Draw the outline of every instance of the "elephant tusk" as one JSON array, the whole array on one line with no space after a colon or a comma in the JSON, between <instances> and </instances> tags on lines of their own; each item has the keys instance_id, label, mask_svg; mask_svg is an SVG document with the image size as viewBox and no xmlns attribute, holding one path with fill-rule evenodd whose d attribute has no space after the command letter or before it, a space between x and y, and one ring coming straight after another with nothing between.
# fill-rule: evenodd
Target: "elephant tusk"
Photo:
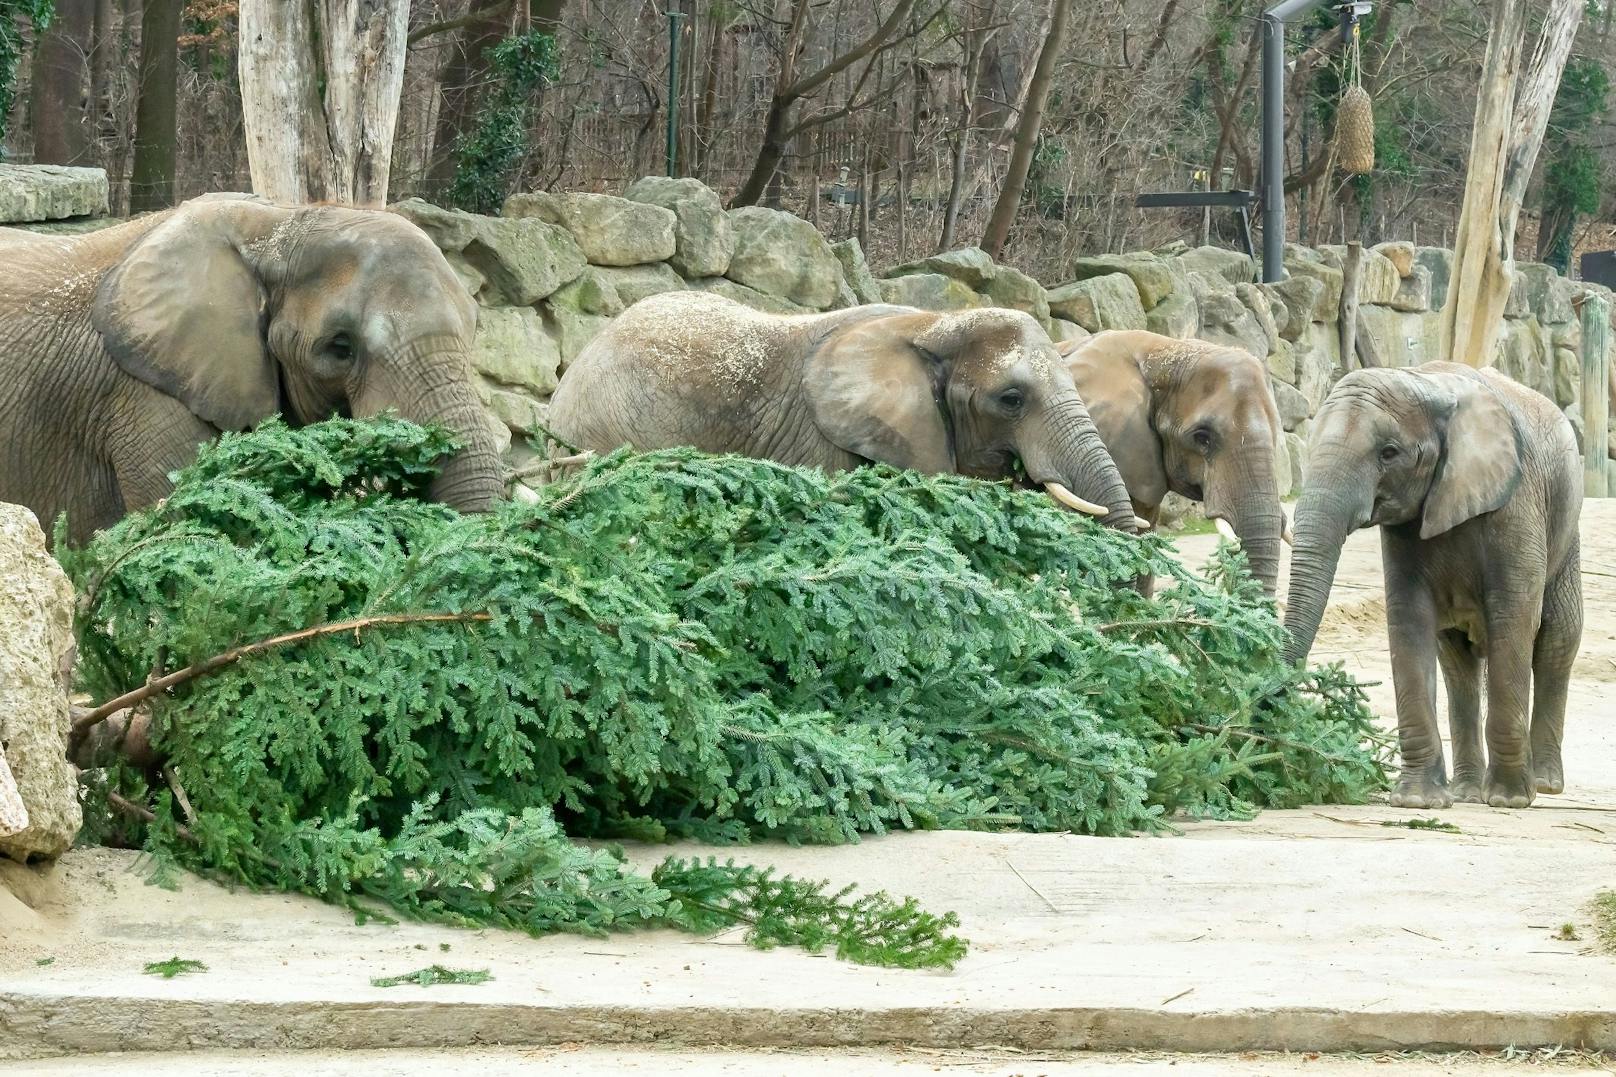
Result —
<instances>
[{"instance_id":1,"label":"elephant tusk","mask_svg":"<svg viewBox=\"0 0 1616 1077\"><path fill-rule=\"evenodd\" d=\"M1282 528L1281 537L1284 543L1288 546L1294 546L1294 537L1290 526L1287 522Z\"/></svg>"},{"instance_id":2,"label":"elephant tusk","mask_svg":"<svg viewBox=\"0 0 1616 1077\"><path fill-rule=\"evenodd\" d=\"M1221 517L1214 517L1214 525L1219 535L1228 542L1236 546L1240 546L1240 540L1232 527L1227 520Z\"/></svg>"},{"instance_id":3,"label":"elephant tusk","mask_svg":"<svg viewBox=\"0 0 1616 1077\"><path fill-rule=\"evenodd\" d=\"M1110 510L1104 506L1080 498L1059 482L1050 481L1044 483L1045 490L1058 502L1068 508L1091 516L1100 517L1108 515Z\"/></svg>"},{"instance_id":4,"label":"elephant tusk","mask_svg":"<svg viewBox=\"0 0 1616 1077\"><path fill-rule=\"evenodd\" d=\"M1141 533L1149 532L1153 530L1153 525L1142 517L1134 516L1134 524L1137 530Z\"/></svg>"}]
</instances>

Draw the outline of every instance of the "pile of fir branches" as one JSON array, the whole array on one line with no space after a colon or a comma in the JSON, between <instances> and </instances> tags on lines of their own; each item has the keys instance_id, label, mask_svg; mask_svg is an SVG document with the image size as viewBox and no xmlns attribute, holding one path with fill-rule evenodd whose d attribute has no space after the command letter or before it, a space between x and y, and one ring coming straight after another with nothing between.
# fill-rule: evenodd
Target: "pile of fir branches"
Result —
<instances>
[{"instance_id":1,"label":"pile of fir branches","mask_svg":"<svg viewBox=\"0 0 1616 1077\"><path fill-rule=\"evenodd\" d=\"M1361 799L1383 784L1382 753L1360 690L1338 669L1293 670L1281 662L1282 628L1234 553L1222 553L1207 579L1184 570L1161 539L1125 537L1007 485L873 467L836 475L684 450L609 454L540 492L538 501L470 517L420 498L450 444L443 433L385 418L289 428L277 421L205 448L163 504L134 514L62 558L81 593L80 669L84 690L105 701L136 690L163 768L118 764L99 772L110 834L196 871L414 915L545 932L663 923L698 931L743 921L760 944L794 943L888 964L949 964L964 951L950 918L731 865L669 861L648 876L632 872L614 848L575 845L575 838L843 841L896 828L984 828L1116 834L1161 828L1171 814L1244 815L1260 807ZM1127 586L1145 571L1172 578L1151 600Z\"/></svg>"}]
</instances>

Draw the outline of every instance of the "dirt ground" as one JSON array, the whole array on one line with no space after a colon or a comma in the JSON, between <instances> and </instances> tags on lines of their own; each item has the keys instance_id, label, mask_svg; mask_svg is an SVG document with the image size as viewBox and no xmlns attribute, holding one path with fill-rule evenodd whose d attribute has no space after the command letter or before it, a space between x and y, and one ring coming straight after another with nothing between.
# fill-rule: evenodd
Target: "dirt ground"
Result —
<instances>
[{"instance_id":1,"label":"dirt ground","mask_svg":"<svg viewBox=\"0 0 1616 1077\"><path fill-rule=\"evenodd\" d=\"M654 931L599 939L525 937L414 924L357 926L346 912L298 896L238 893L192 879L173 892L146 886L131 854L78 850L48 869L0 865L0 1060L0 1073L392 1074L544 1072L1130 1074L1316 1074L1337 1077L1384 1071L1468 1075L1575 1068L1609 1072L1609 1060L1574 1048L1616 1049L1616 959L1597 948L1588 903L1616 881L1616 725L1607 720L1616 672L1616 565L1604 560L1616 522L1616 500L1589 503L1583 521L1587 621L1566 723L1567 794L1516 812L1463 804L1440 814L1459 834L1391 828L1418 813L1376 805L1267 812L1251 822L1189 823L1180 838L1100 839L1064 835L902 834L841 848L757 847L717 850L804 874L914 894L931 907L957 909L973 953L953 974L877 971L792 951L756 953L731 932L708 940ZM1378 714L1392 714L1376 535L1363 532L1349 542L1316 653L1365 679ZM374 988L368 980L436 963L490 969L495 979L479 986ZM1504 1047L1514 1044L1561 1045L1559 1052L1506 1056L1306 1053ZM165 981L140 973L143 963L175 956L204 960L209 971ZM1216 540L1199 535L1180 540L1187 560L1202 559ZM1072 1053L1071 1048L1176 1050L1168 1055ZM1204 1055L1197 1052L1286 1049L1291 1055ZM205 1053L180 1056L105 1052L171 1051L181 1044ZM632 850L646 864L669 850Z\"/></svg>"}]
</instances>

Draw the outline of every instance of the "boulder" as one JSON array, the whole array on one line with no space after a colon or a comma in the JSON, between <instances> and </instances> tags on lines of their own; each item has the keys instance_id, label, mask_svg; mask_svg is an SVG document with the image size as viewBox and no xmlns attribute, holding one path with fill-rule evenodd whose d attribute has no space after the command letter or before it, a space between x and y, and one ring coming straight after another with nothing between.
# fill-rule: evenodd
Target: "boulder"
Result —
<instances>
[{"instance_id":1,"label":"boulder","mask_svg":"<svg viewBox=\"0 0 1616 1077\"><path fill-rule=\"evenodd\" d=\"M1282 428L1286 431L1291 431L1308 418L1311 412L1308 399L1296 388L1278 379L1270 379Z\"/></svg>"},{"instance_id":2,"label":"boulder","mask_svg":"<svg viewBox=\"0 0 1616 1077\"><path fill-rule=\"evenodd\" d=\"M1001 269L986 252L976 246L946 252L894 267L885 275L889 278L919 274L939 274L961 282L974 291L982 291Z\"/></svg>"},{"instance_id":3,"label":"boulder","mask_svg":"<svg viewBox=\"0 0 1616 1077\"><path fill-rule=\"evenodd\" d=\"M1283 433L1282 440L1288 457L1290 485L1288 489L1281 487L1281 497L1290 497L1298 495L1306 481L1307 463L1307 439L1300 429L1296 431Z\"/></svg>"},{"instance_id":4,"label":"boulder","mask_svg":"<svg viewBox=\"0 0 1616 1077\"><path fill-rule=\"evenodd\" d=\"M74 651L74 592L63 571L47 551L41 526L31 511L20 506L0 503L0 746L5 764L0 773L0 812L7 820L0 828L0 854L19 860L58 856L70 847L82 823L77 776L67 757L70 726L68 684Z\"/></svg>"},{"instance_id":5,"label":"boulder","mask_svg":"<svg viewBox=\"0 0 1616 1077\"><path fill-rule=\"evenodd\" d=\"M422 228L441 250L464 261L485 280L478 294L478 301L488 306L531 306L582 275L588 263L574 238L565 229L536 218L489 217L434 206L416 198L389 207Z\"/></svg>"},{"instance_id":6,"label":"boulder","mask_svg":"<svg viewBox=\"0 0 1616 1077\"><path fill-rule=\"evenodd\" d=\"M1057 343L1081 341L1092 335L1089 331L1074 322L1059 318L1052 318L1050 335L1052 340Z\"/></svg>"},{"instance_id":7,"label":"boulder","mask_svg":"<svg viewBox=\"0 0 1616 1077\"><path fill-rule=\"evenodd\" d=\"M1292 343L1282 340L1277 348L1270 352L1266 358L1266 364L1272 377L1295 387L1297 380L1296 348Z\"/></svg>"},{"instance_id":8,"label":"boulder","mask_svg":"<svg viewBox=\"0 0 1616 1077\"><path fill-rule=\"evenodd\" d=\"M1529 284L1526 276L1518 267L1514 273L1504 310L1504 318L1509 319L1524 319L1533 312L1529 296Z\"/></svg>"},{"instance_id":9,"label":"boulder","mask_svg":"<svg viewBox=\"0 0 1616 1077\"><path fill-rule=\"evenodd\" d=\"M1551 343L1556 347L1567 347L1580 352L1582 340L1582 333L1580 320L1564 323L1556 323L1550 326L1551 336Z\"/></svg>"},{"instance_id":10,"label":"boulder","mask_svg":"<svg viewBox=\"0 0 1616 1077\"><path fill-rule=\"evenodd\" d=\"M1231 291L1207 290L1200 297L1200 329L1197 335L1206 340L1222 345L1239 348L1259 358L1266 357L1268 350L1269 336L1253 312Z\"/></svg>"},{"instance_id":11,"label":"boulder","mask_svg":"<svg viewBox=\"0 0 1616 1077\"><path fill-rule=\"evenodd\" d=\"M727 215L736 235L735 249L725 275L732 281L804 307L820 310L833 306L838 300L843 279L840 263L821 234L808 222L783 211L754 206L730 210Z\"/></svg>"},{"instance_id":12,"label":"boulder","mask_svg":"<svg viewBox=\"0 0 1616 1077\"><path fill-rule=\"evenodd\" d=\"M1274 302L1283 306L1285 313L1283 320L1275 313L1275 322L1283 339L1294 342L1300 339L1310 320L1327 320L1335 315L1333 311L1319 312L1320 300L1327 290L1320 277L1299 273L1292 273L1284 281L1256 285Z\"/></svg>"},{"instance_id":13,"label":"boulder","mask_svg":"<svg viewBox=\"0 0 1616 1077\"><path fill-rule=\"evenodd\" d=\"M988 301L988 305L1022 311L1030 314L1047 330L1051 323L1051 312L1046 292L1040 284L1030 276L1008 266L999 266L994 276L989 279L982 291Z\"/></svg>"},{"instance_id":14,"label":"boulder","mask_svg":"<svg viewBox=\"0 0 1616 1077\"><path fill-rule=\"evenodd\" d=\"M1062 285L1047 292L1050 314L1074 322L1091 332L1107 329L1143 329L1147 327L1146 316L1137 290L1130 277L1123 274L1108 274Z\"/></svg>"},{"instance_id":15,"label":"boulder","mask_svg":"<svg viewBox=\"0 0 1616 1077\"><path fill-rule=\"evenodd\" d=\"M51 165L24 165L0 164L0 224L32 222L87 216L105 216L108 212L108 182L105 170L98 168Z\"/></svg>"},{"instance_id":16,"label":"boulder","mask_svg":"<svg viewBox=\"0 0 1616 1077\"><path fill-rule=\"evenodd\" d=\"M559 293L544 304L546 332L554 342L559 354L560 366L563 371L609 323L609 317L588 312L572 301L573 297L565 293Z\"/></svg>"},{"instance_id":17,"label":"boulder","mask_svg":"<svg viewBox=\"0 0 1616 1077\"><path fill-rule=\"evenodd\" d=\"M1572 427L1578 454L1580 455L1586 453L1585 440L1585 430L1580 405L1573 405L1563 408L1563 412Z\"/></svg>"},{"instance_id":18,"label":"boulder","mask_svg":"<svg viewBox=\"0 0 1616 1077\"><path fill-rule=\"evenodd\" d=\"M1179 339L1186 339L1194 336L1199 327L1200 316L1199 303L1195 295L1186 282L1184 287L1170 293L1145 314L1147 329L1158 334Z\"/></svg>"},{"instance_id":19,"label":"boulder","mask_svg":"<svg viewBox=\"0 0 1616 1077\"><path fill-rule=\"evenodd\" d=\"M1387 241L1376 245L1371 249L1390 260L1401 277L1406 278L1413 274L1415 263L1415 247L1411 243L1404 241Z\"/></svg>"},{"instance_id":20,"label":"boulder","mask_svg":"<svg viewBox=\"0 0 1616 1077\"><path fill-rule=\"evenodd\" d=\"M1242 253L1211 246L1202 246L1186 252L1176 259L1180 268L1187 273L1201 273L1220 278L1230 284L1255 282L1256 276L1255 264L1252 258Z\"/></svg>"},{"instance_id":21,"label":"boulder","mask_svg":"<svg viewBox=\"0 0 1616 1077\"><path fill-rule=\"evenodd\" d=\"M1346 250L1345 244L1328 244L1315 248L1316 260L1332 268L1339 270L1344 269Z\"/></svg>"},{"instance_id":22,"label":"boulder","mask_svg":"<svg viewBox=\"0 0 1616 1077\"><path fill-rule=\"evenodd\" d=\"M1308 401L1310 415L1316 412L1340 373L1339 342L1336 326L1310 322L1309 331L1293 350L1293 357L1296 368L1296 386Z\"/></svg>"},{"instance_id":23,"label":"boulder","mask_svg":"<svg viewBox=\"0 0 1616 1077\"><path fill-rule=\"evenodd\" d=\"M1431 273L1428 267L1421 265L1414 265L1411 274L1406 275L1401 279L1400 286L1389 305L1394 309L1405 312L1417 313L1430 310Z\"/></svg>"},{"instance_id":24,"label":"boulder","mask_svg":"<svg viewBox=\"0 0 1616 1077\"><path fill-rule=\"evenodd\" d=\"M1553 356L1548 334L1534 316L1506 319L1493 363L1502 373L1552 399L1556 397L1553 367ZM1580 381L1580 363L1577 377Z\"/></svg>"},{"instance_id":25,"label":"boulder","mask_svg":"<svg viewBox=\"0 0 1616 1077\"><path fill-rule=\"evenodd\" d=\"M666 261L676 253L675 216L671 210L652 204L604 194L581 192L554 193L535 192L514 194L505 200L501 215L507 218L537 218L564 229L573 236L589 263L604 266L627 266Z\"/></svg>"},{"instance_id":26,"label":"boulder","mask_svg":"<svg viewBox=\"0 0 1616 1077\"><path fill-rule=\"evenodd\" d=\"M549 396L556 387L561 359L557 346L546 334L543 321L535 310L525 308L486 308L479 312L476 333L470 356L473 370L505 387L513 387L536 396Z\"/></svg>"},{"instance_id":27,"label":"boulder","mask_svg":"<svg viewBox=\"0 0 1616 1077\"><path fill-rule=\"evenodd\" d=\"M1430 309L1440 310L1446 299L1452 272L1452 252L1444 248L1430 247L1415 247L1415 264L1426 268L1431 274L1430 295Z\"/></svg>"},{"instance_id":28,"label":"boulder","mask_svg":"<svg viewBox=\"0 0 1616 1077\"><path fill-rule=\"evenodd\" d=\"M723 277L697 278L688 282L690 289L718 294L761 312L780 314L796 314L815 313L812 309L794 303L788 300L759 291Z\"/></svg>"},{"instance_id":29,"label":"boulder","mask_svg":"<svg viewBox=\"0 0 1616 1077\"><path fill-rule=\"evenodd\" d=\"M1577 319L1572 306L1573 285L1551 267L1543 264L1527 263L1519 266L1517 280L1524 288L1527 307L1545 325L1568 323Z\"/></svg>"},{"instance_id":30,"label":"boulder","mask_svg":"<svg viewBox=\"0 0 1616 1077\"><path fill-rule=\"evenodd\" d=\"M1314 280L1321 286L1314 300L1307 320L1314 322L1333 322L1338 318L1343 287L1343 275L1340 269L1327 265L1321 261L1296 258L1285 261L1285 269L1294 277L1305 277ZM1292 285L1292 292L1285 293L1287 303L1301 302L1303 286ZM1283 287L1291 283L1288 279L1275 287Z\"/></svg>"},{"instance_id":31,"label":"boulder","mask_svg":"<svg viewBox=\"0 0 1616 1077\"><path fill-rule=\"evenodd\" d=\"M1374 248L1360 250L1358 282L1360 304L1386 305L1391 303L1399 290L1402 278L1393 262Z\"/></svg>"},{"instance_id":32,"label":"boulder","mask_svg":"<svg viewBox=\"0 0 1616 1077\"><path fill-rule=\"evenodd\" d=\"M1366 305L1359 308L1357 333L1359 353L1369 366L1401 368L1419 365L1436 358L1427 348L1427 338L1423 332L1420 316L1400 312L1389 306Z\"/></svg>"},{"instance_id":33,"label":"boulder","mask_svg":"<svg viewBox=\"0 0 1616 1077\"><path fill-rule=\"evenodd\" d=\"M1123 273L1130 277L1138 291L1142 305L1147 312L1151 311L1174 291L1178 279L1167 263L1150 253L1137 252L1122 254L1107 254L1077 258L1072 267L1073 280L1082 280L1113 273Z\"/></svg>"},{"instance_id":34,"label":"boulder","mask_svg":"<svg viewBox=\"0 0 1616 1077\"><path fill-rule=\"evenodd\" d=\"M883 302L934 311L951 311L981 307L981 296L959 280L938 273L918 273L877 281Z\"/></svg>"},{"instance_id":35,"label":"boulder","mask_svg":"<svg viewBox=\"0 0 1616 1077\"><path fill-rule=\"evenodd\" d=\"M551 303L564 303L573 308L586 313L611 316L621 313L627 305L619 293L616 286L608 274L615 271L604 267L588 266L580 277L557 291L550 297Z\"/></svg>"},{"instance_id":36,"label":"boulder","mask_svg":"<svg viewBox=\"0 0 1616 1077\"><path fill-rule=\"evenodd\" d=\"M525 435L544 436L548 408L547 404L526 395L478 378L476 382L477 391L489 413L509 430Z\"/></svg>"},{"instance_id":37,"label":"boulder","mask_svg":"<svg viewBox=\"0 0 1616 1077\"><path fill-rule=\"evenodd\" d=\"M1277 347L1281 339L1278 326L1275 320L1269 296L1255 285L1243 283L1235 286L1236 297L1253 313L1264 334L1266 342L1262 351L1254 353L1260 358ZM1282 303L1281 304L1281 313L1286 314Z\"/></svg>"},{"instance_id":38,"label":"boulder","mask_svg":"<svg viewBox=\"0 0 1616 1077\"><path fill-rule=\"evenodd\" d=\"M1560 407L1567 407L1577 403L1580 398L1581 382L1581 361L1576 351L1565 347L1554 347L1552 376L1553 384L1553 398Z\"/></svg>"},{"instance_id":39,"label":"boulder","mask_svg":"<svg viewBox=\"0 0 1616 1077\"><path fill-rule=\"evenodd\" d=\"M841 265L844 279L856 304L874 304L883 302L880 288L868 265L857 237L850 237L831 245L831 250Z\"/></svg>"},{"instance_id":40,"label":"boulder","mask_svg":"<svg viewBox=\"0 0 1616 1077\"><path fill-rule=\"evenodd\" d=\"M697 180L685 178L645 177L632 183L624 194L629 199L661 207L672 212L675 218L675 249L668 261L675 271L687 278L721 276L727 272L735 245L734 232L717 193Z\"/></svg>"},{"instance_id":41,"label":"boulder","mask_svg":"<svg viewBox=\"0 0 1616 1077\"><path fill-rule=\"evenodd\" d=\"M685 281L667 263L657 263L629 267L613 268L600 267L592 271L609 288L614 291L620 302L620 309L625 309L645 298L671 291L685 290ZM592 313L613 314L619 311L597 310Z\"/></svg>"}]
</instances>

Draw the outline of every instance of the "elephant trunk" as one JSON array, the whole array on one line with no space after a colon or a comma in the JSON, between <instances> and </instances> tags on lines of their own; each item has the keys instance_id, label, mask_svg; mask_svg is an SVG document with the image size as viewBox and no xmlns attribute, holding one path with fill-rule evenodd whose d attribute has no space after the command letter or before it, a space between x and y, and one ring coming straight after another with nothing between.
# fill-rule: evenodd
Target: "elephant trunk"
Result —
<instances>
[{"instance_id":1,"label":"elephant trunk","mask_svg":"<svg viewBox=\"0 0 1616 1077\"><path fill-rule=\"evenodd\" d=\"M1208 515L1226 520L1234 530L1254 577L1270 598L1274 595L1279 573L1282 537L1285 524L1274 467L1272 444L1263 439L1231 467L1212 476L1206 485L1204 503Z\"/></svg>"},{"instance_id":2,"label":"elephant trunk","mask_svg":"<svg viewBox=\"0 0 1616 1077\"><path fill-rule=\"evenodd\" d=\"M1347 467L1330 467L1327 461L1316 467L1297 504L1285 625L1288 637L1284 650L1285 661L1294 664L1302 663L1310 653L1323 616L1346 538L1369 520L1372 486L1357 478Z\"/></svg>"},{"instance_id":3,"label":"elephant trunk","mask_svg":"<svg viewBox=\"0 0 1616 1077\"><path fill-rule=\"evenodd\" d=\"M416 354L403 361L378 363L367 379L365 390L355 401L354 413L362 417L393 409L403 418L419 423L440 425L451 433L460 446L428 488L430 498L463 512L487 512L504 492L503 469L488 416L473 388L468 358L461 347L449 347L424 356Z\"/></svg>"},{"instance_id":4,"label":"elephant trunk","mask_svg":"<svg viewBox=\"0 0 1616 1077\"><path fill-rule=\"evenodd\" d=\"M1047 489L1067 507L1075 507L1054 488L1062 486L1090 506L1079 510L1100 518L1107 526L1131 533L1138 531L1137 520L1124 482L1084 404L1076 393L1052 405L1046 424L1018 450L1030 481Z\"/></svg>"}]
</instances>

